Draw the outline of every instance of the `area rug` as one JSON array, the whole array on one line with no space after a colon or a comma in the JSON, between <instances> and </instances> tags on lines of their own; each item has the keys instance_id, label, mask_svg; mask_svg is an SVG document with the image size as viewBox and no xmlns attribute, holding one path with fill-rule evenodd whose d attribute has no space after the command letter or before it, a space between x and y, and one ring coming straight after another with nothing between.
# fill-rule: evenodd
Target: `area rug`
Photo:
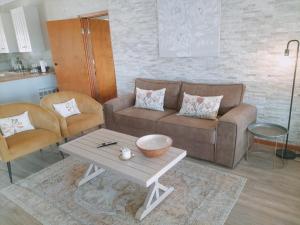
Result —
<instances>
[{"instance_id":1,"label":"area rug","mask_svg":"<svg viewBox=\"0 0 300 225\"><path fill-rule=\"evenodd\" d=\"M246 182L245 178L187 160L184 160L163 176L160 180L162 184L174 186L175 190L170 196L155 209L141 222L135 220L135 213L142 204L147 192L145 188L138 185L111 171L107 171L91 181L78 188L74 185L88 166L86 162L73 157L69 157L29 177L1 190L1 194L19 206L43 224L56 225L75 225L79 224L100 225L132 225L136 224L149 225L223 225L235 204Z\"/></svg>"}]
</instances>

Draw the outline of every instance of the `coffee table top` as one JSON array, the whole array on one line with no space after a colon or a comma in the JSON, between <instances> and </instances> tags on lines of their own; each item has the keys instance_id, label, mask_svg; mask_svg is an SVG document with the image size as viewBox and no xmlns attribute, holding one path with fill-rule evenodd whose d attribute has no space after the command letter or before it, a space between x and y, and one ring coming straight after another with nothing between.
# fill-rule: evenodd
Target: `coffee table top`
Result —
<instances>
[{"instance_id":1,"label":"coffee table top","mask_svg":"<svg viewBox=\"0 0 300 225\"><path fill-rule=\"evenodd\" d=\"M62 145L60 147L61 150L69 154L81 157L102 167L108 169L110 169L123 174L129 178L143 186L148 187L186 156L186 151L173 147L172 147L162 156L155 158L147 158L137 149L135 142L139 138L106 129L99 129ZM131 149L135 156L132 159L125 161L119 159L120 151L121 147L127 147ZM118 144L100 148L96 147L103 142L107 142L109 141L117 141Z\"/></svg>"}]
</instances>

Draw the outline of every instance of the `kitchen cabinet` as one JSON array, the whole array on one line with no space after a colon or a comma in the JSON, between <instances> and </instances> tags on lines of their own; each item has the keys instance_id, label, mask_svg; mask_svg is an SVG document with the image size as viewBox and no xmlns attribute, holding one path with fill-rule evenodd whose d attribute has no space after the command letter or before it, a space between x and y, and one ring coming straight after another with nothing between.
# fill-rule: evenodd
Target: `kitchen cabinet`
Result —
<instances>
[{"instance_id":1,"label":"kitchen cabinet","mask_svg":"<svg viewBox=\"0 0 300 225\"><path fill-rule=\"evenodd\" d=\"M0 15L0 53L7 53L18 52L18 48L14 30L12 27L12 19L9 13L3 13L1 14Z\"/></svg>"},{"instance_id":2,"label":"kitchen cabinet","mask_svg":"<svg viewBox=\"0 0 300 225\"><path fill-rule=\"evenodd\" d=\"M31 52L40 51L44 49L44 44L40 21L38 11L36 7L32 6L23 6L11 10L11 14L13 23L14 31L15 29L16 36L19 52Z\"/></svg>"}]
</instances>

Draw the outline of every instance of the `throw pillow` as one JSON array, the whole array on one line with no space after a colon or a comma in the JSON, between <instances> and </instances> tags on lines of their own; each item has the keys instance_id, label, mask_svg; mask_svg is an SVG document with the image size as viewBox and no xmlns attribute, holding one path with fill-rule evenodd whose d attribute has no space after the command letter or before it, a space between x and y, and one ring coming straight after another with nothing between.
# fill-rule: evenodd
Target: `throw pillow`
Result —
<instances>
[{"instance_id":1,"label":"throw pillow","mask_svg":"<svg viewBox=\"0 0 300 225\"><path fill-rule=\"evenodd\" d=\"M22 114L15 116L4 118L0 119L0 128L2 133L4 137L8 137L13 135L24 131L33 130L34 128L34 127L31 123L28 115L28 111L27 111Z\"/></svg>"},{"instance_id":2,"label":"throw pillow","mask_svg":"<svg viewBox=\"0 0 300 225\"><path fill-rule=\"evenodd\" d=\"M53 106L56 112L58 112L61 116L65 117L65 118L73 115L80 114L80 112L76 103L75 99L74 98L68 101L63 103L53 104Z\"/></svg>"},{"instance_id":3,"label":"throw pillow","mask_svg":"<svg viewBox=\"0 0 300 225\"><path fill-rule=\"evenodd\" d=\"M135 107L149 109L160 111L164 111L163 105L164 107L164 100L166 88L165 88L158 90L145 90L137 88L136 89L136 96Z\"/></svg>"},{"instance_id":4,"label":"throw pillow","mask_svg":"<svg viewBox=\"0 0 300 225\"><path fill-rule=\"evenodd\" d=\"M191 95L184 93L184 97L183 99L182 106L178 115L190 116L195 117L206 119L217 119L218 112L220 105L223 96L215 96L205 97L193 95Z\"/></svg>"}]
</instances>

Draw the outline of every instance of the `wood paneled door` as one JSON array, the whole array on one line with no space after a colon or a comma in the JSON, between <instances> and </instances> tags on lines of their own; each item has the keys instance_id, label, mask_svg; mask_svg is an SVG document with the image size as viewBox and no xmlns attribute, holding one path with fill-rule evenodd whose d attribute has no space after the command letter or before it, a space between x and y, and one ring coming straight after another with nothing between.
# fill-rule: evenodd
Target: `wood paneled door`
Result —
<instances>
[{"instance_id":1,"label":"wood paneled door","mask_svg":"<svg viewBox=\"0 0 300 225\"><path fill-rule=\"evenodd\" d=\"M78 19L60 20L47 22L49 38L51 47L52 56L58 83L58 89L62 91L67 90L76 91L87 94L93 97L102 103L116 96L116 84L112 50L109 26L109 22L104 20L85 18Z\"/></svg>"},{"instance_id":2,"label":"wood paneled door","mask_svg":"<svg viewBox=\"0 0 300 225\"><path fill-rule=\"evenodd\" d=\"M109 21L105 20L95 19L90 19L90 27L91 41L93 48L92 47L95 62L96 80L100 96L100 101L104 102L116 96L116 85L114 64L113 57L111 41L110 32Z\"/></svg>"}]
</instances>

